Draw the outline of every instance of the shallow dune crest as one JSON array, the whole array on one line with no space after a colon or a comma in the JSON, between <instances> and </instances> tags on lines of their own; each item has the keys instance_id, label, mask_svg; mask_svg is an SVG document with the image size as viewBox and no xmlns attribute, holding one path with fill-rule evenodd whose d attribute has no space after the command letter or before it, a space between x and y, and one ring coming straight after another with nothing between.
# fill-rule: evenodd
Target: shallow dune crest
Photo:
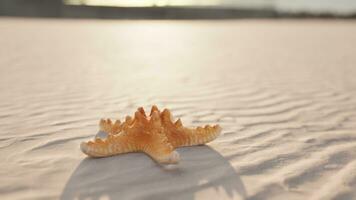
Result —
<instances>
[{"instance_id":1,"label":"shallow dune crest","mask_svg":"<svg viewBox=\"0 0 356 200\"><path fill-rule=\"evenodd\" d=\"M356 27L353 21L242 20L216 21L125 21L15 19L0 18L0 132L0 199L112 199L138 200L143 199L246 199L251 200L274 199L329 199L340 200L356 199L356 56ZM79 149L80 143L91 139L98 130L98 121L102 118L122 119L141 106L148 110L153 105L170 109L176 118L181 118L185 125L194 127L209 124L218 124L224 129L217 139L207 145L177 149L181 159L179 165L159 166L143 153L131 153L106 158L94 159L87 158Z\"/></svg>"}]
</instances>

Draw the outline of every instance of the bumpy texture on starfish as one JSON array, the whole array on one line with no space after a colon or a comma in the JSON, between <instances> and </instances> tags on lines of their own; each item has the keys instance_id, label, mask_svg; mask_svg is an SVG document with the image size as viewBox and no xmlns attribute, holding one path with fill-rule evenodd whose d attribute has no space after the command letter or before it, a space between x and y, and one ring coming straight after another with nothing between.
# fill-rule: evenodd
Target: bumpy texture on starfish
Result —
<instances>
[{"instance_id":1,"label":"bumpy texture on starfish","mask_svg":"<svg viewBox=\"0 0 356 200\"><path fill-rule=\"evenodd\" d=\"M177 163L179 160L179 154L173 149L180 147L198 145L204 144L213 140L220 134L221 130L219 125L212 126L206 125L205 127L189 128L184 127L179 119L174 123L172 119L170 111L165 108L161 113L156 106L152 106L151 112L149 116L146 116L145 112L141 106L135 113L134 119L127 115L125 122L121 123L118 119L114 124L110 119L106 120L101 120L99 125L100 129L99 133L106 133L107 137L103 139L97 137L94 141L84 142L80 145L82 152L91 157L106 157L129 152L143 152L147 154L159 163Z\"/></svg>"}]
</instances>

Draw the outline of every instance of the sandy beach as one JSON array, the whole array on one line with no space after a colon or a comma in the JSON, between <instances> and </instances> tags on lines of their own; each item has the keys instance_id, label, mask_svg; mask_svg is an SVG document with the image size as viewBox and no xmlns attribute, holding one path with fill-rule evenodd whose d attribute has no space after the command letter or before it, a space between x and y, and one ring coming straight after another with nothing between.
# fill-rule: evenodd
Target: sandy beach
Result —
<instances>
[{"instance_id":1,"label":"sandy beach","mask_svg":"<svg viewBox=\"0 0 356 200\"><path fill-rule=\"evenodd\" d=\"M270 20L178 21L72 20L0 18L0 200L54 199L103 200L177 199L192 200L215 199L246 199L250 200L279 199L347 200L356 199L356 24L354 20ZM95 136L100 118L124 119L125 115L132 115L139 106L149 109L154 103L161 108L170 108L175 118L181 118L186 127L219 123L223 129L221 137L206 145L178 149L181 159L179 165L163 167L158 165L143 153L131 153L113 157L98 159L87 158L80 150L79 144Z\"/></svg>"}]
</instances>

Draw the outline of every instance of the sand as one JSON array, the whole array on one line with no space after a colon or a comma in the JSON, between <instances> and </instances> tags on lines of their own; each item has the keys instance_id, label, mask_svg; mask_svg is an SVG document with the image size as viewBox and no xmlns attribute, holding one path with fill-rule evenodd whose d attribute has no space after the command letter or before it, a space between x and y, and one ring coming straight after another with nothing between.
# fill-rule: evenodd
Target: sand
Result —
<instances>
[{"instance_id":1,"label":"sand","mask_svg":"<svg viewBox=\"0 0 356 200\"><path fill-rule=\"evenodd\" d=\"M189 200L214 199L315 199L356 199L356 21L288 20L171 21L124 21L25 19L0 18L0 199L133 199L185 199ZM122 119L140 106L148 108L153 104L168 108L188 126L220 123L223 128L222 136L205 146L178 149L182 160L177 166L160 167L144 154L134 153L102 159L88 159L78 148L82 141L91 139L97 132L100 117Z\"/></svg>"}]
</instances>

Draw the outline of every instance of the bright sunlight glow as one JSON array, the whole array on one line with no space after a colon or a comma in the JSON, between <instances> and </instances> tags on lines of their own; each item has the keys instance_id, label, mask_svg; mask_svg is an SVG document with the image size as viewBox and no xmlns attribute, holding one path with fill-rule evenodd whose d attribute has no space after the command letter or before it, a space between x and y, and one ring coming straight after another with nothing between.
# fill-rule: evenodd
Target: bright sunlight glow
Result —
<instances>
[{"instance_id":1,"label":"bright sunlight glow","mask_svg":"<svg viewBox=\"0 0 356 200\"><path fill-rule=\"evenodd\" d=\"M220 4L221 0L199 0L201 1L193 0L66 0L64 1L66 4L75 5L100 6L121 7L150 7L155 6L159 7L172 6L215 6Z\"/></svg>"}]
</instances>

